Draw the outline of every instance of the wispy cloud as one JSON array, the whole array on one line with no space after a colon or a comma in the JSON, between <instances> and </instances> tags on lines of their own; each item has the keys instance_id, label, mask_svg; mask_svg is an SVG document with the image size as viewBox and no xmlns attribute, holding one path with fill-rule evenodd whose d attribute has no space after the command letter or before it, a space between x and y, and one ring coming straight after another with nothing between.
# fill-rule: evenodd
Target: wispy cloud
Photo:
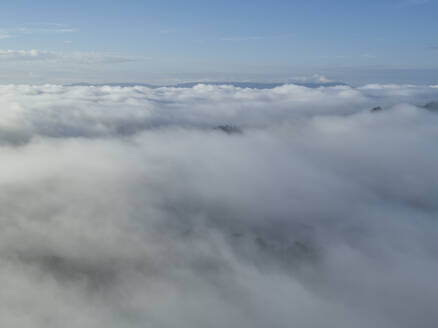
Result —
<instances>
[{"instance_id":1,"label":"wispy cloud","mask_svg":"<svg viewBox=\"0 0 438 328\"><path fill-rule=\"evenodd\" d=\"M429 0L405 0L399 4L403 7L406 6L414 6L423 5L431 1Z\"/></svg>"},{"instance_id":2,"label":"wispy cloud","mask_svg":"<svg viewBox=\"0 0 438 328\"><path fill-rule=\"evenodd\" d=\"M31 26L4 28L0 28L0 39L10 38L15 37L26 35L43 34L57 34L74 33L79 31L79 29L67 27L60 25L48 25L46 26Z\"/></svg>"},{"instance_id":3,"label":"wispy cloud","mask_svg":"<svg viewBox=\"0 0 438 328\"><path fill-rule=\"evenodd\" d=\"M35 28L21 27L14 30L17 32L23 34L28 34L47 33L73 33L78 31L78 29L70 28Z\"/></svg>"},{"instance_id":4,"label":"wispy cloud","mask_svg":"<svg viewBox=\"0 0 438 328\"><path fill-rule=\"evenodd\" d=\"M13 50L9 49L7 50L0 50L0 61L19 60L38 60L47 59L51 58L53 54L47 51L41 51L33 49L31 50Z\"/></svg>"},{"instance_id":5,"label":"wispy cloud","mask_svg":"<svg viewBox=\"0 0 438 328\"><path fill-rule=\"evenodd\" d=\"M320 58L327 59L351 59L360 57L362 58L366 58L370 59L377 58L377 56L373 54L367 53L361 53L363 54L349 55L328 55L320 56Z\"/></svg>"},{"instance_id":6,"label":"wispy cloud","mask_svg":"<svg viewBox=\"0 0 438 328\"><path fill-rule=\"evenodd\" d=\"M351 58L351 56L341 55L322 55L324 56L320 56L320 58L327 59L344 59Z\"/></svg>"},{"instance_id":7,"label":"wispy cloud","mask_svg":"<svg viewBox=\"0 0 438 328\"><path fill-rule=\"evenodd\" d=\"M180 32L179 31L178 29L170 28L171 29L167 28L163 28L158 31L159 34L164 35L172 34L176 32Z\"/></svg>"},{"instance_id":8,"label":"wispy cloud","mask_svg":"<svg viewBox=\"0 0 438 328\"><path fill-rule=\"evenodd\" d=\"M325 76L320 74L315 74L311 76L309 76L297 77L291 80L292 82L311 83L327 83L332 82L334 81L329 79Z\"/></svg>"},{"instance_id":9,"label":"wispy cloud","mask_svg":"<svg viewBox=\"0 0 438 328\"><path fill-rule=\"evenodd\" d=\"M0 39L6 39L11 37L11 36L10 34L6 32L0 31Z\"/></svg>"},{"instance_id":10,"label":"wispy cloud","mask_svg":"<svg viewBox=\"0 0 438 328\"><path fill-rule=\"evenodd\" d=\"M66 62L71 62L83 64L90 64L99 63L103 64L108 63L118 63L129 62L139 60L139 58L130 57L107 53L85 52L80 52L66 53L42 50L30 49L32 50L13 50L9 49L7 50L0 50L0 62L11 61L41 61Z\"/></svg>"},{"instance_id":11,"label":"wispy cloud","mask_svg":"<svg viewBox=\"0 0 438 328\"><path fill-rule=\"evenodd\" d=\"M265 39L265 37L261 36L235 36L231 37L227 37L221 38L221 41L252 41Z\"/></svg>"},{"instance_id":12,"label":"wispy cloud","mask_svg":"<svg viewBox=\"0 0 438 328\"><path fill-rule=\"evenodd\" d=\"M237 42L242 41L249 41L266 40L287 39L295 36L295 34L281 34L277 35L259 35L239 36L240 35L233 36L229 36L220 38L221 41L233 41Z\"/></svg>"}]
</instances>

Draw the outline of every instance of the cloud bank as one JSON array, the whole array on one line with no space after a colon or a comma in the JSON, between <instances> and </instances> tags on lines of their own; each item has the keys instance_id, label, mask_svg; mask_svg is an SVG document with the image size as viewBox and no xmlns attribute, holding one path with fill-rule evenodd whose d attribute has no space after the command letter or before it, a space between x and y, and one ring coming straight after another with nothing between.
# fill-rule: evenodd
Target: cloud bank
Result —
<instances>
[{"instance_id":1,"label":"cloud bank","mask_svg":"<svg viewBox=\"0 0 438 328\"><path fill-rule=\"evenodd\" d=\"M402 327L437 327L438 226L437 113L418 106L438 98L437 86L370 85L359 88L343 86L312 89L293 85L266 90L245 89L228 86L199 85L192 88L174 88L10 85L0 87L1 216L0 243L0 325L7 327ZM219 125L238 126L242 133L227 133ZM373 113L369 109L380 105L384 109Z\"/></svg>"}]
</instances>

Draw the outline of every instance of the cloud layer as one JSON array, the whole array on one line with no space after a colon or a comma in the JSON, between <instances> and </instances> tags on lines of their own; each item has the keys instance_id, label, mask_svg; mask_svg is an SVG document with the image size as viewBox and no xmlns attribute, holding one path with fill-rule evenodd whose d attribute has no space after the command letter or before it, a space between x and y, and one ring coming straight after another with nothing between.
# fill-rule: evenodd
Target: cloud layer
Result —
<instances>
[{"instance_id":1,"label":"cloud layer","mask_svg":"<svg viewBox=\"0 0 438 328\"><path fill-rule=\"evenodd\" d=\"M83 87L13 85L0 87L1 207L0 252L0 325L7 327L382 327L437 327L437 302L438 246L437 235L438 192L437 113L417 107L438 98L437 86L370 85L356 89L346 86L313 89L291 85L266 90L244 89L228 86L199 85L192 88ZM229 134L215 127L222 125L238 126L243 133ZM379 104L384 109L373 113L369 109Z\"/></svg>"}]
</instances>

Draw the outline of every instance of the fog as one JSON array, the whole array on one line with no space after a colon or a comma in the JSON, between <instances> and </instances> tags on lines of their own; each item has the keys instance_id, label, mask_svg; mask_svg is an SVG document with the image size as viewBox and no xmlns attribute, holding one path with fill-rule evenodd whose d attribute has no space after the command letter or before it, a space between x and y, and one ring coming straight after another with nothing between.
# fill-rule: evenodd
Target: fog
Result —
<instances>
[{"instance_id":1,"label":"fog","mask_svg":"<svg viewBox=\"0 0 438 328\"><path fill-rule=\"evenodd\" d=\"M321 87L313 89L289 84L272 89L246 89L229 86L198 85L191 88L175 88L5 85L0 87L0 219L0 325L6 327L184 327L313 327L347 328L352 327L437 327L438 277L438 180L437 167L438 113L421 107L438 98L438 86L382 85ZM369 111L379 105L383 110Z\"/></svg>"}]
</instances>

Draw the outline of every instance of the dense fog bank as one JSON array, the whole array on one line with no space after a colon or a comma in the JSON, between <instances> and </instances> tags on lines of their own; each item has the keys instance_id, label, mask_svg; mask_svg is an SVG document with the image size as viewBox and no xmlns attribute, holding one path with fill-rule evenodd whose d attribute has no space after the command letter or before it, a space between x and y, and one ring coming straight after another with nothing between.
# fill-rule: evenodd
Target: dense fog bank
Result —
<instances>
[{"instance_id":1,"label":"dense fog bank","mask_svg":"<svg viewBox=\"0 0 438 328\"><path fill-rule=\"evenodd\" d=\"M437 327L438 286L435 281L438 274L438 179L437 168L438 112L426 104L438 100L438 86L372 85L356 88L345 86L314 88L290 85L269 89L246 89L229 86L198 85L191 88L176 88L0 85L0 224L0 325L7 327L332 327Z\"/></svg>"}]
</instances>

